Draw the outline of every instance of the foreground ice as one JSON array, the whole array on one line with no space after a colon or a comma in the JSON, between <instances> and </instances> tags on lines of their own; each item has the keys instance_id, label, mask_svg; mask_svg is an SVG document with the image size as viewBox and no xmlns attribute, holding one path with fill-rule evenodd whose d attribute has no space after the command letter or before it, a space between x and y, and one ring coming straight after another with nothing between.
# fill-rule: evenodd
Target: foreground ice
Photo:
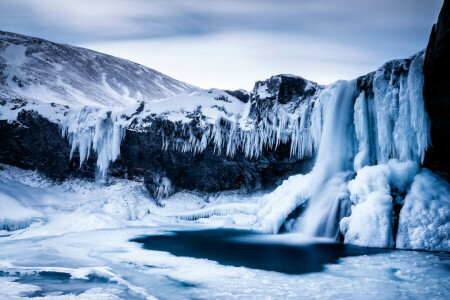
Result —
<instances>
[{"instance_id":1,"label":"foreground ice","mask_svg":"<svg viewBox=\"0 0 450 300\"><path fill-rule=\"evenodd\" d=\"M311 298L334 299L338 298L369 299L448 299L450 295L450 263L448 254L407 251L391 251L375 255L342 258L337 264L327 265L323 272L298 275L289 275L277 272L221 265L214 261L185 257L178 257L166 252L145 250L139 245L128 240L145 235L166 234L178 230L195 230L221 227L250 228L256 218L242 212L251 210L252 205L256 205L256 198L244 198L235 194L210 195L207 203L202 195L179 193L164 201L165 207L157 207L147 196L138 183L120 180L108 186L87 182L70 182L60 185L55 185L42 179L33 172L3 166L0 176L2 195L8 193L8 187L16 187L16 193L11 193L13 198L33 212L30 216L17 214L17 220L38 217L29 227L13 231L0 231L0 299L18 299L29 296L37 296L41 299L110 299L125 298L148 299L158 298L165 299L220 299L239 298L250 299L273 298ZM242 242L291 243L290 235L274 236L262 236ZM179 217L181 212L191 211L193 216L203 209L212 211L210 218L186 222L187 217ZM43 274L65 278L61 284L47 284L43 281L32 281ZM234 202L245 202L241 211L235 211L230 215L224 215ZM34 195L27 202L25 195Z\"/></svg>"}]
</instances>

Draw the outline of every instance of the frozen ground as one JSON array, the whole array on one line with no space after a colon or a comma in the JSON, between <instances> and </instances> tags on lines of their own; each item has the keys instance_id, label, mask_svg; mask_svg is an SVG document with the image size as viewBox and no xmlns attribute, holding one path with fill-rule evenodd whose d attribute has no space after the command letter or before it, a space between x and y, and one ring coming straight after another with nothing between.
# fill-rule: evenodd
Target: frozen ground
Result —
<instances>
[{"instance_id":1,"label":"frozen ground","mask_svg":"<svg viewBox=\"0 0 450 300\"><path fill-rule=\"evenodd\" d=\"M128 240L144 235L167 234L176 230L192 230L225 227L248 229L254 224L257 195L245 198L236 194L225 194L209 196L179 193L164 201L165 208L156 206L138 183L118 179L108 186L84 181L72 181L59 185L55 185L43 179L33 172L2 166L0 173L0 197L15 205L0 207L0 225L4 230L0 231L0 299L13 299L31 296L41 299L112 299L121 298L152 299L209 299L214 298L225 299L234 298L257 299L269 298L374 299L450 299L450 259L449 254L412 251L390 251L375 255L347 257L327 266L323 272L294 275L241 267L224 266L210 260L175 256L167 252L146 250ZM282 235L258 237L268 243L293 243L291 238ZM243 204L233 205L238 201Z\"/></svg>"}]
</instances>

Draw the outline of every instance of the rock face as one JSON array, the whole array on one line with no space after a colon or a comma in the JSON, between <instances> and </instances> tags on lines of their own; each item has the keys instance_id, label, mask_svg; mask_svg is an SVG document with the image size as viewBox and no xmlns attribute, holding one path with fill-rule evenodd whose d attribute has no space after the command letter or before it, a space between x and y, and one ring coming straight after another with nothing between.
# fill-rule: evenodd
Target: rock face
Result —
<instances>
[{"instance_id":1,"label":"rock face","mask_svg":"<svg viewBox=\"0 0 450 300\"><path fill-rule=\"evenodd\" d=\"M171 180L176 190L184 189L211 192L240 189L244 191L272 188L291 175L308 172L313 166L313 158L302 160L290 157L290 150L288 145L283 145L274 151L267 151L257 158L247 158L241 151L231 158L222 152L219 156L211 144L202 153L182 152L171 149L163 150L162 138L155 133L158 124L153 124L150 132L140 133L132 131L127 132L121 148L121 157L112 164L112 174L116 176L126 176L133 178L145 176L146 182L151 181L155 173L165 176Z\"/></svg>"},{"instance_id":2,"label":"rock face","mask_svg":"<svg viewBox=\"0 0 450 300\"><path fill-rule=\"evenodd\" d=\"M450 1L445 0L437 23L433 26L427 48L423 70L424 74L424 88L423 92L427 111L431 121L431 135L432 145L427 152L424 165L448 180L450 179L450 159L449 161L450 148L450 71Z\"/></svg>"},{"instance_id":3,"label":"rock face","mask_svg":"<svg viewBox=\"0 0 450 300\"><path fill-rule=\"evenodd\" d=\"M216 192L226 190L240 190L247 192L275 187L291 175L309 172L313 165L313 156L301 158L291 155L291 144L282 142L275 149L263 148L262 153L256 157L248 157L241 148L232 157L224 150L219 153L217 146L211 140L204 150L199 153L192 151L184 152L174 147L164 147L168 140L189 140L190 136L186 132L193 131L195 135L201 135L205 130L200 126L205 120L201 113L189 115L193 119L183 127L177 127L177 124L160 116L151 116L151 120L138 130L132 125L125 129L124 138L120 145L120 157L109 167L109 175L136 180L144 180L145 185L156 199L162 191L169 193L185 189L207 192ZM88 160L80 166L80 154L77 149L70 160L71 146L67 137L63 137L61 125L56 124L32 110L22 110L14 122L0 121L0 162L18 166L27 169L35 169L56 180L62 180L72 177L95 178L97 154L91 148ZM253 94L242 91L225 91L251 106L249 110L249 118L257 122L263 118L270 119L274 106L284 102L290 110L316 92L319 86L299 77L280 75L255 84L255 90L262 91L261 86L271 87L264 90L264 96L260 93ZM18 100L18 105L12 107L12 110L23 108ZM171 184L167 192L162 189L167 185L168 179ZM142 112L143 104L135 111L135 115ZM218 103L229 100L224 97ZM2 103L11 106L11 101ZM211 123L205 127L210 130Z\"/></svg>"},{"instance_id":4,"label":"rock face","mask_svg":"<svg viewBox=\"0 0 450 300\"><path fill-rule=\"evenodd\" d=\"M110 174L114 176L140 180L144 178L146 184L153 180L154 175L169 178L173 184L175 191L184 189L208 192L240 189L244 191L272 188L291 175L308 172L313 167L313 158L302 160L290 157L290 148L286 145L282 145L275 151L266 151L261 157L249 159L241 151L231 158L222 153L218 155L213 146L209 145L202 153L182 152L172 149L164 150L162 137L158 129L161 124L154 122L147 132L139 132L127 130L124 140L121 145L121 156L112 165ZM26 169L35 169L54 180L64 180L71 177L96 178L96 153L92 150L88 159L80 168L78 151L70 158L71 147L68 140L61 135L61 130L57 124L52 123L35 112L29 111L22 111L18 117L18 122L12 123L0 120L0 162L20 167Z\"/></svg>"},{"instance_id":5,"label":"rock face","mask_svg":"<svg viewBox=\"0 0 450 300\"><path fill-rule=\"evenodd\" d=\"M17 122L9 123L3 120L0 121L0 162L16 166L25 169L35 169L52 179L60 181L68 178L77 176L91 178L95 173L95 160L96 156L93 152L88 164L87 162L83 168L78 168L79 164L79 158L77 152L70 161L70 153L71 147L68 140L62 137L61 130L58 125L52 122L33 111L23 111L18 114Z\"/></svg>"}]
</instances>

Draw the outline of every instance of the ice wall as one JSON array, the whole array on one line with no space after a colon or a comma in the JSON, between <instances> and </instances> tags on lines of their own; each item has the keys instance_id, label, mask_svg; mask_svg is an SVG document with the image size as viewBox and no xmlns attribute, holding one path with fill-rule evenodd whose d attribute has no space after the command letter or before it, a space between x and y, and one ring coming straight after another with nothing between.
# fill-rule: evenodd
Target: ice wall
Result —
<instances>
[{"instance_id":1,"label":"ice wall","mask_svg":"<svg viewBox=\"0 0 450 300\"><path fill-rule=\"evenodd\" d=\"M356 170L366 165L372 165L376 163L385 163L392 158L397 158L402 161L411 160L423 162L425 151L430 141L429 128L429 119L425 109L422 91L423 83L422 69L424 58L423 50L408 60L397 60L389 62L384 65L375 72L372 85L373 95L369 95L363 90L356 99L354 109L354 119L359 151L354 160Z\"/></svg>"}]
</instances>

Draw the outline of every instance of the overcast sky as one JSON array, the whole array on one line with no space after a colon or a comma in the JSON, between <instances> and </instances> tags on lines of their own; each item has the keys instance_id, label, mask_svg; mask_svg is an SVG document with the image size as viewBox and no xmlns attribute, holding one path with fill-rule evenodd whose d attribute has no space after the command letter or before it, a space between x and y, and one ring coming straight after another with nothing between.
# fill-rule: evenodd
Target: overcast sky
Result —
<instances>
[{"instance_id":1,"label":"overcast sky","mask_svg":"<svg viewBox=\"0 0 450 300\"><path fill-rule=\"evenodd\" d=\"M55 42L77 45L125 58L155 69L175 78L204 88L251 89L255 81L264 79L276 74L285 73L293 74L325 84L341 79L351 79L371 71L390 59L407 57L426 47L431 27L436 22L443 0L216 0L45 0L0 0L0 29L44 38Z\"/></svg>"}]
</instances>

